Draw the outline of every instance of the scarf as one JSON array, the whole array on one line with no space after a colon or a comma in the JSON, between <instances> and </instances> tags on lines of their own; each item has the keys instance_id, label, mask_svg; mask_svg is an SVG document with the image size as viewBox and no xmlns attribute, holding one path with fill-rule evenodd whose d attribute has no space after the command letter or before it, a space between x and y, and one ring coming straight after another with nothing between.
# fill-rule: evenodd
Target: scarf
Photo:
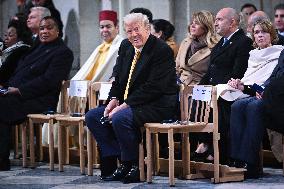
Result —
<instances>
[{"instance_id":1,"label":"scarf","mask_svg":"<svg viewBox=\"0 0 284 189\"><path fill-rule=\"evenodd\" d=\"M1 58L1 62L4 63L6 60L14 51L15 50L19 48L24 46L29 47L30 47L30 46L26 44L25 45L23 41L19 41L13 45L9 47L4 50L3 50Z\"/></svg>"},{"instance_id":2,"label":"scarf","mask_svg":"<svg viewBox=\"0 0 284 189\"><path fill-rule=\"evenodd\" d=\"M197 39L193 39L191 43L189 48L188 49L186 56L185 62L188 62L189 58L198 51L203 48L207 46L205 42L204 41L200 41Z\"/></svg>"}]
</instances>

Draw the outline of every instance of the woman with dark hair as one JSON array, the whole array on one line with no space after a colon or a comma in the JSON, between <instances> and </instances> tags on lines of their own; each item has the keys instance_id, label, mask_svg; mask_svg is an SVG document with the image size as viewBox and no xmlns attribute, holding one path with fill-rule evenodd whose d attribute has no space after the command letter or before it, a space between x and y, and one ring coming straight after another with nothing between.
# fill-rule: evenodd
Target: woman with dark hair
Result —
<instances>
[{"instance_id":1,"label":"woman with dark hair","mask_svg":"<svg viewBox=\"0 0 284 189\"><path fill-rule=\"evenodd\" d=\"M25 23L26 22L22 22L19 20L11 20L8 25L8 28L4 38L5 49L2 52L1 60L2 64L0 68L0 84L7 82L14 72L18 64L18 62L23 55L28 51L31 43L31 35L32 35L30 31L27 27Z\"/></svg>"},{"instance_id":2,"label":"woman with dark hair","mask_svg":"<svg viewBox=\"0 0 284 189\"><path fill-rule=\"evenodd\" d=\"M163 40L170 46L174 53L174 57L178 56L177 55L178 49L178 47L175 41L174 40L173 34L175 30L174 26L168 21L163 19L154 19L152 23L151 24L151 34Z\"/></svg>"}]
</instances>

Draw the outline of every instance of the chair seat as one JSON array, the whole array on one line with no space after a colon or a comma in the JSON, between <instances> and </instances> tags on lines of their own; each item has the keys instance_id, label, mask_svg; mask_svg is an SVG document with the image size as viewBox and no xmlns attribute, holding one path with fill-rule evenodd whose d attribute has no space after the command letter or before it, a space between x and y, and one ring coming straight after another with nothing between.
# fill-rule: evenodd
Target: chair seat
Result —
<instances>
[{"instance_id":1,"label":"chair seat","mask_svg":"<svg viewBox=\"0 0 284 189\"><path fill-rule=\"evenodd\" d=\"M74 122L83 121L85 120L85 116L79 117L74 117L67 115L60 115L62 116L57 116L54 118L58 121Z\"/></svg>"},{"instance_id":2,"label":"chair seat","mask_svg":"<svg viewBox=\"0 0 284 189\"><path fill-rule=\"evenodd\" d=\"M28 114L27 117L33 119L41 119L46 120L54 118L56 115L57 114L52 115L38 114Z\"/></svg>"},{"instance_id":3,"label":"chair seat","mask_svg":"<svg viewBox=\"0 0 284 189\"><path fill-rule=\"evenodd\" d=\"M173 129L174 134L175 133L194 132L212 132L214 127L213 128L213 123L201 123L195 122L197 123L190 123L185 125L181 124L176 124L172 123L168 124L154 123L146 123L144 126L146 127L144 128L148 128L152 131L150 132L156 132L167 133L169 129Z\"/></svg>"}]
</instances>

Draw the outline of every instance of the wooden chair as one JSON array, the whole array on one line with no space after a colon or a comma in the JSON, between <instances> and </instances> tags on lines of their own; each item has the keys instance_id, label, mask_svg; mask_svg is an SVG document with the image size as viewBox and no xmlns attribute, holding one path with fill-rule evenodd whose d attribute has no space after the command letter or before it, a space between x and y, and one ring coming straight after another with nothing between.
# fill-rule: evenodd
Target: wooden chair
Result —
<instances>
[{"instance_id":1,"label":"wooden chair","mask_svg":"<svg viewBox=\"0 0 284 189\"><path fill-rule=\"evenodd\" d=\"M236 169L232 170L227 166L220 167L219 160L219 151L218 142L220 138L220 134L218 132L218 119L217 96L216 88L211 86L183 86L182 84L180 91L180 95L181 123L175 123L166 124L156 123L145 123L146 133L147 165L147 182L152 183L152 160L153 162L152 154L151 135L158 133L168 133L169 153L169 182L170 186L175 186L174 175L174 166L175 162L174 157L174 143L173 134L178 133L182 134L182 177L186 179L204 178L207 177L209 172L213 172L213 178L210 180L215 183L230 181L244 180L243 169ZM214 160L214 164L199 162L190 162L190 155L189 132L204 132L213 134ZM213 123L208 123L210 111L213 111ZM220 168L222 173L220 178ZM210 173L209 176L212 176Z\"/></svg>"},{"instance_id":2,"label":"wooden chair","mask_svg":"<svg viewBox=\"0 0 284 189\"><path fill-rule=\"evenodd\" d=\"M65 158L65 162L69 163L69 155L68 132L67 127L70 126L78 126L79 130L79 144L80 164L80 168L81 174L85 174L85 165L84 144L84 124L85 118L84 116L86 107L87 99L87 95L88 91L87 90L83 97L75 96L78 99L78 103L76 106L75 112L73 112L71 112L70 107L71 100L74 96L70 95L70 88L67 103L67 113L55 116L55 119L58 123L58 151L59 171L62 172L63 170L63 153L64 151L66 155ZM71 113L77 113L81 114L75 117L70 115L72 114ZM67 132L66 136L68 137L63 139L64 131ZM67 143L65 147L63 145L63 140L66 140L66 144ZM87 83L88 87L89 89L89 83L88 85ZM71 88L71 83L70 86Z\"/></svg>"},{"instance_id":3,"label":"wooden chair","mask_svg":"<svg viewBox=\"0 0 284 189\"><path fill-rule=\"evenodd\" d=\"M95 141L91 132L88 128L87 130L87 146L88 166L88 175L91 176L93 175L93 166L95 165L96 168L99 168L99 165L97 145L96 141ZM100 91L103 85L109 85L112 83L108 82L95 82L90 85L90 89L88 94L89 102L89 110L90 110L99 106L100 101L104 101L108 99L104 98L101 98Z\"/></svg>"},{"instance_id":4,"label":"wooden chair","mask_svg":"<svg viewBox=\"0 0 284 189\"><path fill-rule=\"evenodd\" d=\"M50 164L49 168L52 172L54 169L54 144L53 129L53 125L54 119L56 115L35 114L28 114L27 117L28 117L29 133L30 155L30 166L35 169L35 158L34 137L34 124L38 124L43 125L41 124L47 123L49 124L48 128L49 148L49 154ZM70 81L63 81L61 89L60 103L61 109L62 112L66 111L66 107L63 106L66 101L67 87L68 89ZM23 166L26 167L27 165L26 144L27 139L26 138L26 130L25 125L21 125L22 129L22 144L23 162ZM42 139L42 127L40 126L37 131L37 142L39 150L39 159L41 162L43 158Z\"/></svg>"},{"instance_id":5,"label":"wooden chair","mask_svg":"<svg viewBox=\"0 0 284 189\"><path fill-rule=\"evenodd\" d=\"M93 164L97 165L98 161L98 155L96 146L98 146L93 138L92 133L91 133L88 128L87 135L87 143L88 163L88 175L93 175ZM89 101L90 99L89 105L90 109L92 109L98 106L100 101L104 101L107 100L104 96L103 99L100 93L101 93L101 88L105 86L103 85L107 85L112 84L109 82L96 82L91 85L89 93ZM143 136L142 140L139 146L139 161L140 177L140 181L145 181L145 173L144 168L145 164L144 157ZM144 128L143 128L141 128L141 131L142 135L145 130Z\"/></svg>"}]
</instances>

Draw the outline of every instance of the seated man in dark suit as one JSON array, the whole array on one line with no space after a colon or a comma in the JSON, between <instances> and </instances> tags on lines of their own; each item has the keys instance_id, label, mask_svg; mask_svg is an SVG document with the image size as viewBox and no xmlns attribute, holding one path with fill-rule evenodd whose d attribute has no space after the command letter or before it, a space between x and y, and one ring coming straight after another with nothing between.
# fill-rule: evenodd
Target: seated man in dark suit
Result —
<instances>
[{"instance_id":1,"label":"seated man in dark suit","mask_svg":"<svg viewBox=\"0 0 284 189\"><path fill-rule=\"evenodd\" d=\"M123 41L120 47L117 60L117 69L118 71L109 94L109 99L107 106L103 106L89 111L86 115L86 122L89 129L90 129L98 143L101 153L101 178L106 181L116 181L120 180L126 183L135 182L139 182L139 175L138 160L140 136L140 128L147 122L160 122L166 119L170 119L175 115L176 96L177 90L175 70L175 64L172 50L166 43L150 34L150 27L149 22L146 16L140 13L133 13L124 17L124 28L129 41ZM113 122L111 124L100 121L101 117L106 117ZM121 160L121 166L116 169L117 162L117 158Z\"/></svg>"},{"instance_id":2,"label":"seated man in dark suit","mask_svg":"<svg viewBox=\"0 0 284 189\"><path fill-rule=\"evenodd\" d=\"M32 113L41 113L48 110L55 110L57 104L62 82L62 81L67 79L73 62L73 53L69 48L65 46L62 40L58 36L59 34L57 21L51 17L46 17L41 20L40 25L39 37L41 42L41 44L20 60L17 68L12 78L6 83L2 83L1 89L7 89L7 91L2 93L0 97L0 159L0 170L10 170L9 153L9 145L11 133L11 126L23 122L26 118L27 114Z\"/></svg>"},{"instance_id":3,"label":"seated man in dark suit","mask_svg":"<svg viewBox=\"0 0 284 189\"><path fill-rule=\"evenodd\" d=\"M237 11L231 8L223 8L217 13L215 23L215 28L217 33L223 37L221 39L212 50L210 57L210 64L207 72L201 80L200 83L202 85L210 85L225 84L232 78L242 78L247 68L249 55L249 51L253 49L252 44L252 40L245 35L244 31L238 28L240 19ZM232 103L218 98L218 115L219 119L218 122L219 126L220 138L220 162L226 164L228 159L228 137L230 118L230 107ZM200 142L205 142L200 144L195 152L199 155L195 156L202 156L204 155L207 160L213 160L212 154L208 156L207 148L208 150L208 145L204 145L204 143L212 143L212 139L208 136L204 136Z\"/></svg>"},{"instance_id":4,"label":"seated man in dark suit","mask_svg":"<svg viewBox=\"0 0 284 189\"><path fill-rule=\"evenodd\" d=\"M264 92L260 92L256 93L246 86L239 80L235 80L235 88L241 89L246 93L251 95L256 94L256 96L254 96L236 101L232 106L231 113L230 137L231 139L231 157L234 161L234 166L239 167L246 166L247 171L245 175L246 178L257 178L262 175L259 174L258 165L260 161L259 152L265 129L265 120L268 121L267 127L278 132L284 133L283 114L284 110L283 101L284 97L283 88L284 84L283 80L284 76L284 51L282 49L278 62L271 75L264 83Z\"/></svg>"}]
</instances>

